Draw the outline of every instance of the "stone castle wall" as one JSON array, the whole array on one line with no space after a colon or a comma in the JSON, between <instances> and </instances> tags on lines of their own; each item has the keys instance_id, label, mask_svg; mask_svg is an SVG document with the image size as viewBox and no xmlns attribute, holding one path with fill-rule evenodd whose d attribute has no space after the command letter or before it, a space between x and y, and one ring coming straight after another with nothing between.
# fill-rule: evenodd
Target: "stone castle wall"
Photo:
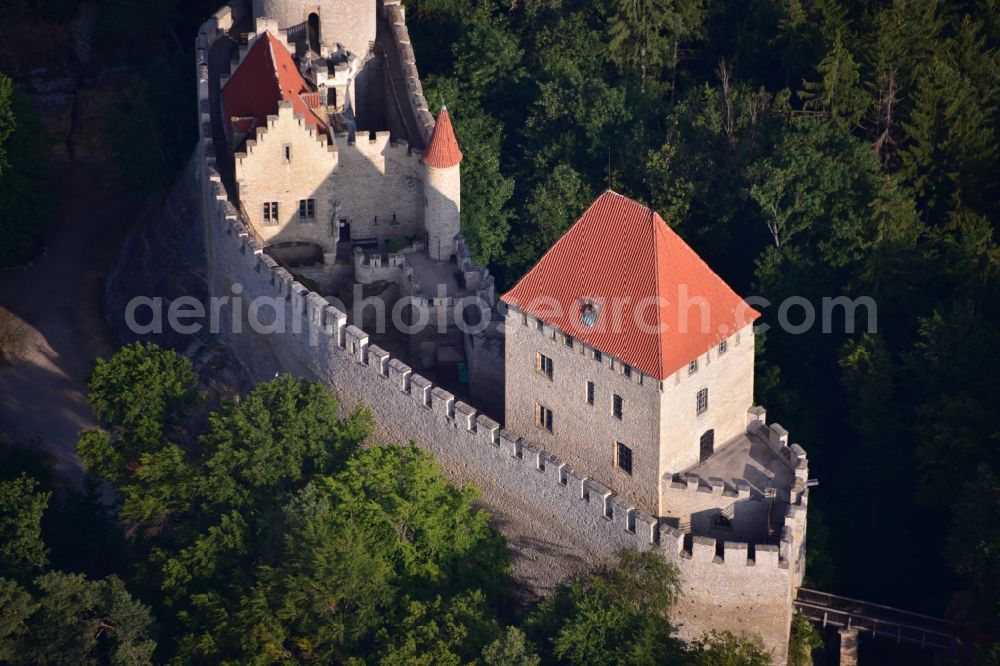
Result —
<instances>
[{"instance_id":1,"label":"stone castle wall","mask_svg":"<svg viewBox=\"0 0 1000 666\"><path fill-rule=\"evenodd\" d=\"M664 380L659 419L660 455L660 474L671 474L698 464L700 452L700 439L707 430L714 430L714 445L716 450L746 430L747 408L753 404L754 360L754 338L752 326L748 325L728 338L726 352L720 355L718 346L714 346L698 357L698 370L691 375L687 366L678 369ZM708 409L701 414L697 413L697 392L704 388L708 388Z\"/></svg>"},{"instance_id":2,"label":"stone castle wall","mask_svg":"<svg viewBox=\"0 0 1000 666\"><path fill-rule=\"evenodd\" d=\"M659 462L657 455L659 392L658 381L633 369L629 378L620 372L620 364L606 354L596 361L592 349L575 339L572 348L566 344L564 335L547 323L541 322L542 330L538 330L539 320L510 307L507 313L505 335L507 384L518 389L506 392L506 426L513 431L532 434L533 439L606 485L616 488L638 508L652 515L658 515ZM632 474L615 466L615 448L618 441L632 449ZM536 403L553 411L552 433L535 424ZM551 379L536 370L538 352L553 360L553 375ZM621 421L613 416L613 395L623 397L623 412ZM587 403L587 380L595 383L594 405Z\"/></svg>"},{"instance_id":3,"label":"stone castle wall","mask_svg":"<svg viewBox=\"0 0 1000 666\"><path fill-rule=\"evenodd\" d=\"M338 43L343 45L347 50L361 57L367 53L370 42L374 40L376 29L376 0L253 0L254 16L267 16L276 19L282 28L303 29L311 13L315 13L319 16L320 30L320 40L324 56L335 50Z\"/></svg>"},{"instance_id":4,"label":"stone castle wall","mask_svg":"<svg viewBox=\"0 0 1000 666\"><path fill-rule=\"evenodd\" d=\"M684 594L674 618L682 638L692 638L711 629L758 632L781 664L786 654L794 580L801 577L807 495L803 487L788 509L780 546L727 543L704 537L689 538L613 494L604 484L586 477L588 470L575 470L534 443L520 439L471 407L370 343L366 332L347 324L347 316L302 285L272 260L243 224L222 183L212 133L209 94L208 51L214 41L233 25L234 12L247 11L242 4L220 10L200 28L196 43L200 137L196 155L202 192L201 208L205 226L208 287L210 295L230 298L222 313L242 323L229 325L223 333L236 354L262 380L273 375L274 368L321 380L331 387L346 409L360 403L372 406L376 416L375 442L410 441L435 454L456 481L477 481L483 492L483 505L501 519L512 515L512 506L524 507L515 520L499 522L518 554L514 572L526 570L524 560L551 561L557 566L539 568L536 578L524 583L538 590L548 589L571 570L558 564L577 560L577 571L590 561L625 547L657 551L680 569ZM247 319L255 317L265 324L283 323L283 332L256 335L245 329ZM796 477L805 475L806 462L803 454L797 461ZM255 298L267 305L252 313L249 303ZM766 428L762 421L753 421L753 428Z\"/></svg>"}]
</instances>

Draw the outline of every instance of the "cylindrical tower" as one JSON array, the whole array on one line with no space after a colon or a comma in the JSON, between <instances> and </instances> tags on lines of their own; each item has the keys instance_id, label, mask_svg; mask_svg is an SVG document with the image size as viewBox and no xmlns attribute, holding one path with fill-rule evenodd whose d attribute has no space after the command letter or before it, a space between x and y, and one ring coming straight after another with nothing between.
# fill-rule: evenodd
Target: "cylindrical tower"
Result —
<instances>
[{"instance_id":1,"label":"cylindrical tower","mask_svg":"<svg viewBox=\"0 0 1000 666\"><path fill-rule=\"evenodd\" d=\"M447 261L455 252L455 238L460 232L460 201L461 197L460 164L463 157L458 145L447 109L443 106L436 122L430 144L421 158L425 168L424 181L425 206L424 211L424 225L427 236L428 255L433 259Z\"/></svg>"},{"instance_id":2,"label":"cylindrical tower","mask_svg":"<svg viewBox=\"0 0 1000 666\"><path fill-rule=\"evenodd\" d=\"M325 57L335 51L338 43L360 58L365 56L376 36L377 0L253 0L254 19L266 17L277 21L280 29L291 29L290 37L294 41L302 41Z\"/></svg>"}]
</instances>

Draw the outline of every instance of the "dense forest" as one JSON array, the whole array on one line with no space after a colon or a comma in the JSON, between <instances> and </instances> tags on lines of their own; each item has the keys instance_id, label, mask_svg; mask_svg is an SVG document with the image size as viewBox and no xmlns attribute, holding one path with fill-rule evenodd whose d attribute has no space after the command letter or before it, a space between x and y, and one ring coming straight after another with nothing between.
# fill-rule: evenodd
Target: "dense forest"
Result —
<instances>
[{"instance_id":1,"label":"dense forest","mask_svg":"<svg viewBox=\"0 0 1000 666\"><path fill-rule=\"evenodd\" d=\"M651 205L740 293L763 296L775 304L794 294L818 304L823 297L873 297L879 315L849 331L841 320L832 332L782 333L773 307L763 311L771 330L760 338L757 397L807 450L818 485L809 499L809 583L824 589L956 618L977 647L979 662L1000 664L1000 529L988 521L1000 511L1000 416L990 385L1000 367L1000 256L995 235L1000 216L1000 4L993 0L744 0L494 0L407 0L410 30L429 103L449 105L463 151L463 228L478 258L510 286L607 186ZM60 500L45 510L45 491L15 476L3 490L64 527L5 555L6 593L51 613L65 612L64 595L102 599L109 609L153 607L163 653L225 654L248 625L279 629L302 649L338 649L345 657L391 659L378 635L384 607L377 602L335 627L306 626L298 611L312 601L309 578L324 561L274 568L288 529L315 540L317 553L366 548L375 533L344 534L335 505L352 468L379 472L401 465L422 479L434 465L410 449L356 450L365 416L336 423L338 459L318 460L303 441L292 460L245 460L247 479L209 463L240 431L291 401L316 399L310 388L281 380L199 422L151 422L126 427L109 388L104 422L124 452L116 459L103 434L88 434L82 443L92 470L120 487L125 541L109 526L108 546L120 555L90 553L91 564L71 563L73 547L51 541L86 520L66 516L92 504ZM96 67L128 62L136 68L132 91L117 107L116 158L138 187L164 188L175 178L189 151L194 129L190 35L218 2L102 0ZM497 634L508 621L495 582L456 578L456 553L410 554L399 539L369 564L387 587L413 591L409 602L392 607L411 646L451 648L435 632L446 624L501 642L495 653L524 649L555 660L552 622L540 619ZM4 265L24 257L45 210L32 111L6 82L0 86L0 181ZM613 572L599 572L559 593L561 618L585 599L607 613L625 612L600 594L618 594ZM3 23L61 24L73 17L77 1L4 2ZM498 572L504 568L497 536L484 527L467 542ZM252 603L232 618L233 600L254 599L263 585L285 591L283 609ZM132 611L130 650L153 650L142 613ZM430 487L469 512L469 496L435 481ZM230 561L213 559L220 544L252 549ZM269 544L242 542L247 529L269 531ZM59 570L96 575L95 580L59 579ZM162 416L205 412L174 404ZM265 651L277 634L261 632L257 646ZM189 447L172 441L176 428L185 431ZM153 455L156 465L134 465L141 455ZM276 528L274 515L298 514ZM104 577L121 575L130 590ZM364 651L346 638L364 636Z\"/></svg>"}]
</instances>

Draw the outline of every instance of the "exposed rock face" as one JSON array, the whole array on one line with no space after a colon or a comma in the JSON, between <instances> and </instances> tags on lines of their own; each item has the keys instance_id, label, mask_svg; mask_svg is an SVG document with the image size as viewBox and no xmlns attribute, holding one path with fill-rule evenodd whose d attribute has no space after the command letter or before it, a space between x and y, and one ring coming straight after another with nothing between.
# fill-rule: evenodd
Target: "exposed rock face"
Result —
<instances>
[{"instance_id":1,"label":"exposed rock face","mask_svg":"<svg viewBox=\"0 0 1000 666\"><path fill-rule=\"evenodd\" d=\"M137 340L150 341L184 351L196 337L168 331L166 316L169 303L182 296L194 297L204 304L206 295L203 232L198 204L198 190L192 166L190 162L183 174L161 205L129 234L106 276L104 300L106 316L116 338L124 345ZM129 301L136 297L161 298L164 328L162 334L131 331L124 318ZM141 307L135 317L142 325L150 321L150 308Z\"/></svg>"},{"instance_id":2,"label":"exposed rock face","mask_svg":"<svg viewBox=\"0 0 1000 666\"><path fill-rule=\"evenodd\" d=\"M108 137L110 111L122 96L128 94L132 73L129 67L100 68L92 62L94 27L97 16L96 4L81 3L73 20L64 25L48 22L28 22L10 26L0 34L0 69L14 79L20 90L32 98L50 139L50 155L56 162L75 161L107 161L112 158Z\"/></svg>"},{"instance_id":3,"label":"exposed rock face","mask_svg":"<svg viewBox=\"0 0 1000 666\"><path fill-rule=\"evenodd\" d=\"M50 138L50 156L57 161L105 161L113 159L108 138L113 106L128 92L131 73L123 68L106 70L89 77L75 75L72 67L38 69L31 72L29 77L18 81L22 90L32 98Z\"/></svg>"}]
</instances>

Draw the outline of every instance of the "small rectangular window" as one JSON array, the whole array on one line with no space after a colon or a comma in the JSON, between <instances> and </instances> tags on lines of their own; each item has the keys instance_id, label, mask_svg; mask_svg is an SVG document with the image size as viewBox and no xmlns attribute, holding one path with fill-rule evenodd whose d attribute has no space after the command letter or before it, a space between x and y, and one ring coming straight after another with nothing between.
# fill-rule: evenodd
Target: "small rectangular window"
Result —
<instances>
[{"instance_id":1,"label":"small rectangular window","mask_svg":"<svg viewBox=\"0 0 1000 666\"><path fill-rule=\"evenodd\" d=\"M631 378L632 370L630 365L626 364L622 364L622 374L627 378Z\"/></svg>"},{"instance_id":2,"label":"small rectangular window","mask_svg":"<svg viewBox=\"0 0 1000 666\"><path fill-rule=\"evenodd\" d=\"M619 394L613 394L613 416L619 420L623 420L623 399Z\"/></svg>"},{"instance_id":3,"label":"small rectangular window","mask_svg":"<svg viewBox=\"0 0 1000 666\"><path fill-rule=\"evenodd\" d=\"M595 401L596 387L593 381L587 381L586 387L587 389L586 397L588 405L594 405Z\"/></svg>"},{"instance_id":4,"label":"small rectangular window","mask_svg":"<svg viewBox=\"0 0 1000 666\"><path fill-rule=\"evenodd\" d=\"M302 220L311 220L315 219L315 199L304 199L299 201L299 218Z\"/></svg>"},{"instance_id":5,"label":"small rectangular window","mask_svg":"<svg viewBox=\"0 0 1000 666\"><path fill-rule=\"evenodd\" d=\"M623 471L630 475L632 474L632 450L622 442L616 442L615 461L615 465Z\"/></svg>"},{"instance_id":6,"label":"small rectangular window","mask_svg":"<svg viewBox=\"0 0 1000 666\"><path fill-rule=\"evenodd\" d=\"M544 325L542 320L540 319L536 319L536 327L539 332L544 332Z\"/></svg>"},{"instance_id":7,"label":"small rectangular window","mask_svg":"<svg viewBox=\"0 0 1000 666\"><path fill-rule=\"evenodd\" d=\"M291 144L283 144L283 157L286 164L290 163L291 159Z\"/></svg>"},{"instance_id":8,"label":"small rectangular window","mask_svg":"<svg viewBox=\"0 0 1000 666\"><path fill-rule=\"evenodd\" d=\"M551 358L544 355L539 352L536 356L536 372L545 375L550 381L553 377L553 362Z\"/></svg>"},{"instance_id":9,"label":"small rectangular window","mask_svg":"<svg viewBox=\"0 0 1000 666\"><path fill-rule=\"evenodd\" d=\"M708 389L704 388L698 391L696 401L696 414L701 414L708 410Z\"/></svg>"},{"instance_id":10,"label":"small rectangular window","mask_svg":"<svg viewBox=\"0 0 1000 666\"><path fill-rule=\"evenodd\" d=\"M690 361L688 368L688 372L690 376L696 373L698 369L698 360L697 359Z\"/></svg>"},{"instance_id":11,"label":"small rectangular window","mask_svg":"<svg viewBox=\"0 0 1000 666\"><path fill-rule=\"evenodd\" d=\"M574 338L571 336L568 335L564 336L564 342L566 346L572 349L574 345Z\"/></svg>"},{"instance_id":12,"label":"small rectangular window","mask_svg":"<svg viewBox=\"0 0 1000 666\"><path fill-rule=\"evenodd\" d=\"M527 327L528 321L528 317L526 313L522 313L522 324Z\"/></svg>"},{"instance_id":13,"label":"small rectangular window","mask_svg":"<svg viewBox=\"0 0 1000 666\"><path fill-rule=\"evenodd\" d=\"M599 351L595 349L593 352L593 357L596 362L601 363L602 361L602 353Z\"/></svg>"},{"instance_id":14,"label":"small rectangular window","mask_svg":"<svg viewBox=\"0 0 1000 666\"><path fill-rule=\"evenodd\" d=\"M271 225L278 224L278 202L264 202L263 207L263 211L264 223Z\"/></svg>"},{"instance_id":15,"label":"small rectangular window","mask_svg":"<svg viewBox=\"0 0 1000 666\"><path fill-rule=\"evenodd\" d=\"M553 414L551 410L537 403L536 404L536 425L550 432L553 432Z\"/></svg>"},{"instance_id":16,"label":"small rectangular window","mask_svg":"<svg viewBox=\"0 0 1000 666\"><path fill-rule=\"evenodd\" d=\"M727 342L728 341L724 340L719 343L718 352L720 356L726 353L728 346Z\"/></svg>"}]
</instances>

